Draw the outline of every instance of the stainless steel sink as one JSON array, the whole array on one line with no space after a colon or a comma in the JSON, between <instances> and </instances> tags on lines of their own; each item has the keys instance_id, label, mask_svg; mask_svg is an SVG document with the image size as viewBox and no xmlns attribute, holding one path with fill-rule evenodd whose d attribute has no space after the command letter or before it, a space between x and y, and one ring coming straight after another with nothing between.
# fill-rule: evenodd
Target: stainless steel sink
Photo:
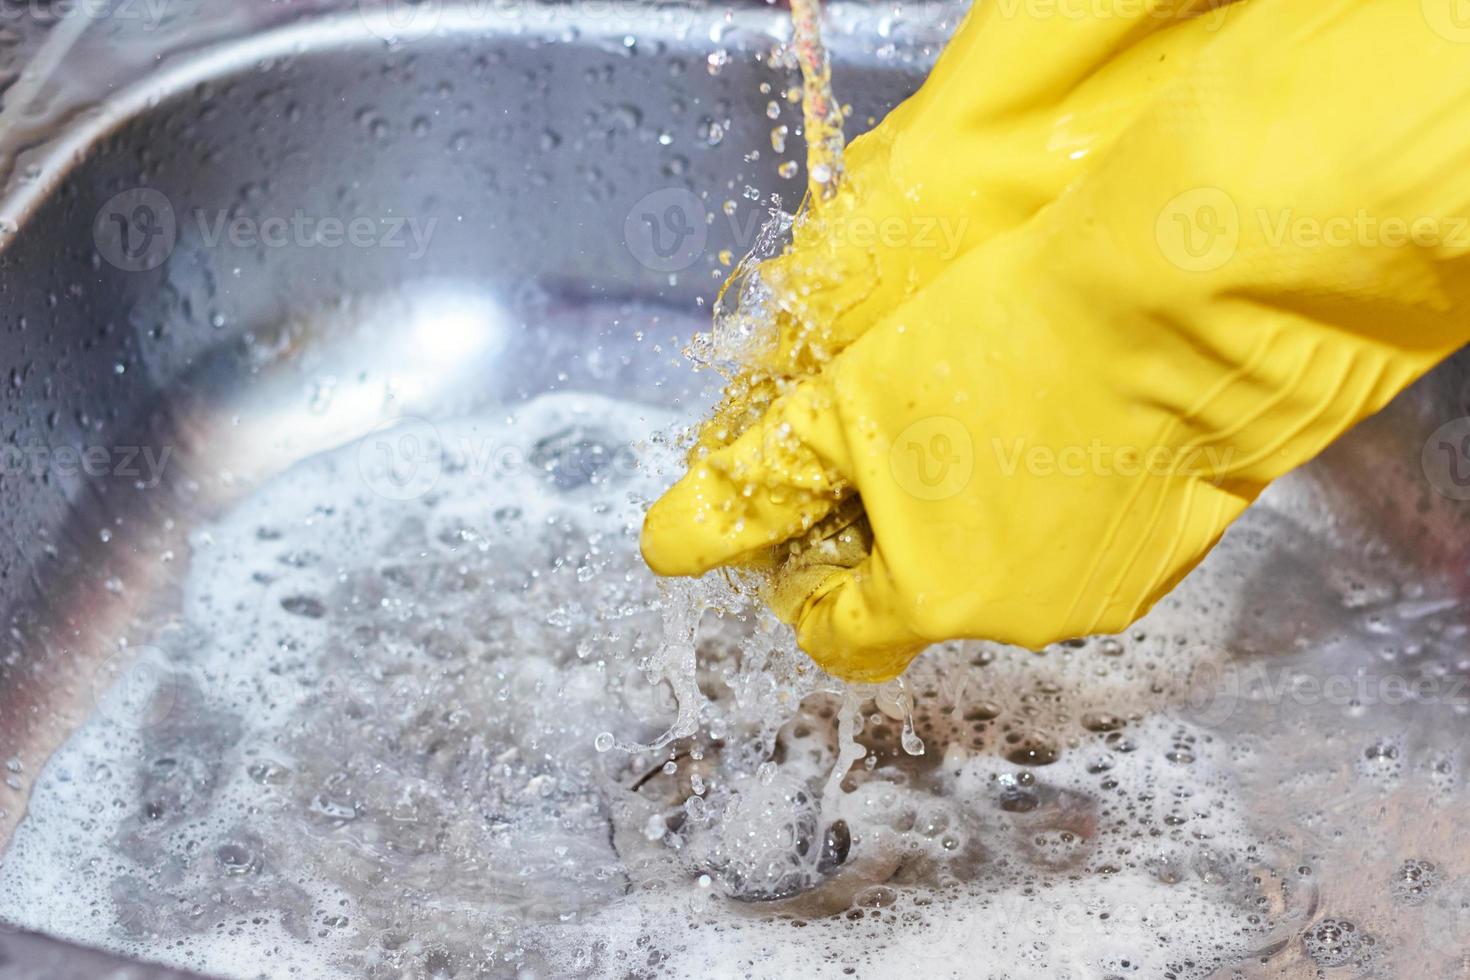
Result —
<instances>
[{"instance_id":1,"label":"stainless steel sink","mask_svg":"<svg viewBox=\"0 0 1470 980\"><path fill-rule=\"evenodd\" d=\"M25 817L29 789L58 747L136 668L135 651L176 618L194 559L190 535L297 462L376 433L406 431L559 390L597 392L696 414L711 392L678 358L725 269L719 256L749 248L775 195L794 208L803 179L778 177L767 103L795 130L791 68L767 57L786 29L780 10L587 3L318 9L284 24L249 23L229 37L176 46L153 72L129 80L37 141L32 128L0 131L7 158L26 150L0 210L0 323L3 327L0 584L6 629L0 659L0 849ZM1464 804L1468 697L1451 697L1466 674L1466 522L1459 441L1443 451L1429 434L1470 410L1463 362L1456 358L1266 497L1177 602L1154 619L1210 637L1218 654L1155 686L1170 708L1238 749L1253 818L1282 853L1322 868L1277 944L1237 967L1246 975L1309 976L1323 961L1304 938L1324 914L1387 922L1393 870L1412 858L1433 861L1446 880L1470 874L1470 850L1447 831L1444 815ZM839 87L861 129L918 86L954 9L840 8L850 27L831 38ZM115 974L36 935L8 935L0 923L0 977L158 976L139 966ZM1388 676L1431 679L1428 695L1385 706L1289 696L1303 678ZM1377 750L1410 774L1391 786L1347 777ZM1403 642L1404 624L1433 624ZM1366 871L1337 859L1358 851Z\"/></svg>"}]
</instances>

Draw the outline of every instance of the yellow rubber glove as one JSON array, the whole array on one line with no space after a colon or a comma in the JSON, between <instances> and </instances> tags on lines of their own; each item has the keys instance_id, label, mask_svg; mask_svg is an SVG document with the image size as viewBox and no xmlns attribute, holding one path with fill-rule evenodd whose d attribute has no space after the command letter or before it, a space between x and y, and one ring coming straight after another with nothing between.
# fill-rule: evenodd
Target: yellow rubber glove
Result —
<instances>
[{"instance_id":1,"label":"yellow rubber glove","mask_svg":"<svg viewBox=\"0 0 1470 980\"><path fill-rule=\"evenodd\" d=\"M777 338L729 387L722 404L700 434L699 447L706 452L724 446L763 413L775 391L774 381L809 375L967 251L1028 219L1087 171L1092 162L1143 109L1155 88L1182 71L1234 8L1217 0L1145 0L1112 17L1019 18L1005 3L978 2L960 26L923 88L848 148L840 194L819 208L808 201L787 252L759 266L759 276L775 297Z\"/></svg>"},{"instance_id":2,"label":"yellow rubber glove","mask_svg":"<svg viewBox=\"0 0 1470 980\"><path fill-rule=\"evenodd\" d=\"M1393 0L1255 0L1234 13L1078 182L1019 227L972 248L850 344L812 377L793 382L734 444L707 454L648 514L642 547L656 572L687 575L756 557L773 546L801 552L778 579L776 610L795 623L800 645L833 674L873 682L897 675L926 643L972 635L1037 647L1062 638L1124 629L1193 567L1270 480L1304 462L1470 337L1470 48L1423 5ZM859 494L872 538L860 522L829 542L787 541Z\"/></svg>"}]
</instances>

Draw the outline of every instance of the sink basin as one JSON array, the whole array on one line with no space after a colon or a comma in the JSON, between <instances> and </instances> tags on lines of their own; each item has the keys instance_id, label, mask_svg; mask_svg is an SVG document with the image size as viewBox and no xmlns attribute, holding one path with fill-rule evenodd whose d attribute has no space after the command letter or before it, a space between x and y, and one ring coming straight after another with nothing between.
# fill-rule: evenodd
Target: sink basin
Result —
<instances>
[{"instance_id":1,"label":"sink basin","mask_svg":"<svg viewBox=\"0 0 1470 980\"><path fill-rule=\"evenodd\" d=\"M544 970L655 976L675 954L650 947L636 969L595 942L566 962L545 950L507 944L522 922L569 924L642 907L679 924L689 911L657 890L615 792L565 788L598 765L618 789L666 795L695 820L688 781L599 752L566 769L527 762L539 735L478 736L494 706L532 698L584 711L568 680L516 659L516 643L567 647L546 660L637 677L647 606L617 590L533 624L499 601L585 567L594 581L641 579L627 530L667 470L640 475L623 450L708 404L710 383L679 356L734 257L750 249L775 203L793 210L804 184L776 169L799 148L792 65L770 52L788 33L780 11L588 3L331 10L180 51L53 135L36 174L0 200L0 322L5 332L0 583L7 628L0 670L0 976L179 976L114 954L239 976L274 976L308 961L362 976L500 976ZM880 719L868 734L877 778L988 801L984 817L944 811L966 872L909 856L800 906L808 885L739 889L719 848L696 871L749 921L878 921L897 895L945 894L946 880L1019 861L1031 873L1134 881L1108 899L1156 924L1170 886L1245 913L1173 975L1313 976L1318 968L1392 971L1407 962L1463 963L1470 854L1452 833L1467 792L1466 522L1458 429L1470 393L1457 357L1262 499L1202 569L1131 634L1030 653L959 643L928 656L912 681L928 755L906 759ZM917 88L954 10L924 5L905 16L862 5L834 10L836 80L858 130ZM1134 836L1179 843L1157 859L1057 855L1109 834L1108 769L1124 770L1161 739L1172 747L1139 784L1178 802ZM505 815L521 811L438 790L515 771L518 791L554 801L552 824L533 833ZM549 506L588 507L629 510L601 564L567 566L537 542L562 534L587 559L602 538ZM93 929L72 906L17 908L17 873L49 866L108 923ZM1107 946L1006 976L1125 976L1129 959ZM496 861L555 838L555 864L614 869L601 877L503 874ZM502 902L493 957L468 955L461 908ZM1066 937L1070 913L1095 924L1091 894L1059 887L1039 936ZM398 608L403 595L447 593L479 588L462 631L443 611ZM247 935L252 918L327 958L297 957L217 937ZM486 530L502 520L536 525L520 542L546 564L513 565ZM597 723L625 733L618 711L669 707L620 678L624 697ZM245 815L290 813L303 830L287 844L262 833ZM1088 793L1049 775L1052 755L1087 761ZM362 894L399 888L411 911L359 910ZM387 677L377 652L397 642L417 666ZM598 650L575 647L575 615L599 618ZM995 763L977 785L943 781L976 757ZM385 877L400 853L455 856ZM73 868L93 834L107 838L98 865ZM481 701L463 693L475 671L500 679ZM829 833L821 845L829 866L846 858ZM781 123L794 133L780 154L769 133ZM799 788L777 792L780 805L810 803ZM810 724L831 726L819 692ZM606 611L628 601L624 634ZM304 747L336 753L337 773ZM115 804L85 787L116 784ZM994 881L1036 884L1012 868Z\"/></svg>"}]
</instances>

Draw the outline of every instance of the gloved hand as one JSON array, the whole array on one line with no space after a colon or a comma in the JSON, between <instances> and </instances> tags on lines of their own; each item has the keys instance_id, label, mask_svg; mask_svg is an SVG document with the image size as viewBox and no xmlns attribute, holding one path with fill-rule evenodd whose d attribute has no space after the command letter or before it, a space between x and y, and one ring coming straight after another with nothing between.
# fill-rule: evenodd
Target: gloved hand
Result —
<instances>
[{"instance_id":1,"label":"gloved hand","mask_svg":"<svg viewBox=\"0 0 1470 980\"><path fill-rule=\"evenodd\" d=\"M1147 0L1109 17L1018 18L1005 4L977 3L960 27L921 91L847 148L845 175L835 200L804 208L789 249L758 267L761 284L770 291L773 338L729 385L721 404L699 435L698 452L722 448L764 412L781 381L809 375L970 249L1023 223L1078 178L1144 108L1155 88L1181 72L1234 9L1220 0ZM726 286L738 293L743 278L738 274Z\"/></svg>"},{"instance_id":2,"label":"gloved hand","mask_svg":"<svg viewBox=\"0 0 1470 980\"><path fill-rule=\"evenodd\" d=\"M783 556L772 598L805 649L832 674L870 682L896 676L927 643L970 635L1037 647L1066 637L1124 629L1194 566L1270 480L1305 461L1462 343L1470 331L1470 135L1461 118L1470 90L1470 47L1435 32L1418 5L1389 0L1253 0L1203 43L1187 70L1165 83L1087 173L1020 225L975 245L889 309L808 377L792 376L759 419L729 445L694 456L689 472L647 515L644 555L660 574L697 574L717 565ZM852 524L857 499L867 518Z\"/></svg>"}]
</instances>

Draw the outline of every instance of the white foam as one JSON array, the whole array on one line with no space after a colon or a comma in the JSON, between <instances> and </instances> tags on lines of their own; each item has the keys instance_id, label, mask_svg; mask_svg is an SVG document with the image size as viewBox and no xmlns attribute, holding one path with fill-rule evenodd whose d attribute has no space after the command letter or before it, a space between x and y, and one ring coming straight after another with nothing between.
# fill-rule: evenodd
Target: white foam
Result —
<instances>
[{"instance_id":1,"label":"white foam","mask_svg":"<svg viewBox=\"0 0 1470 980\"><path fill-rule=\"evenodd\" d=\"M961 643L928 653L909 680L923 756L902 750L903 697L847 692L842 739L835 733L840 688L808 667L784 629L718 579L661 595L635 551L642 508L677 467L643 442L637 468L628 448L671 420L650 410L586 396L553 395L503 415L413 431L436 464L404 468L403 443L355 444L297 465L196 536L182 616L145 640L158 666L145 712L100 711L47 765L0 874L0 917L76 940L228 977L583 976L867 975L900 969L971 975L977 950L988 952L992 977L1200 976L1261 940L1246 851L1253 844L1218 745L1171 711L1188 673L1161 678L1159 657L1065 650L1046 657ZM1114 733L1084 731L1076 719L1119 704L1142 719ZM658 752L595 751L600 732L628 745L675 732ZM1051 766L1007 762L1031 740L1060 752ZM699 640L669 657L665 628ZM1203 640L1190 661L1197 664L1217 655Z\"/></svg>"}]
</instances>

